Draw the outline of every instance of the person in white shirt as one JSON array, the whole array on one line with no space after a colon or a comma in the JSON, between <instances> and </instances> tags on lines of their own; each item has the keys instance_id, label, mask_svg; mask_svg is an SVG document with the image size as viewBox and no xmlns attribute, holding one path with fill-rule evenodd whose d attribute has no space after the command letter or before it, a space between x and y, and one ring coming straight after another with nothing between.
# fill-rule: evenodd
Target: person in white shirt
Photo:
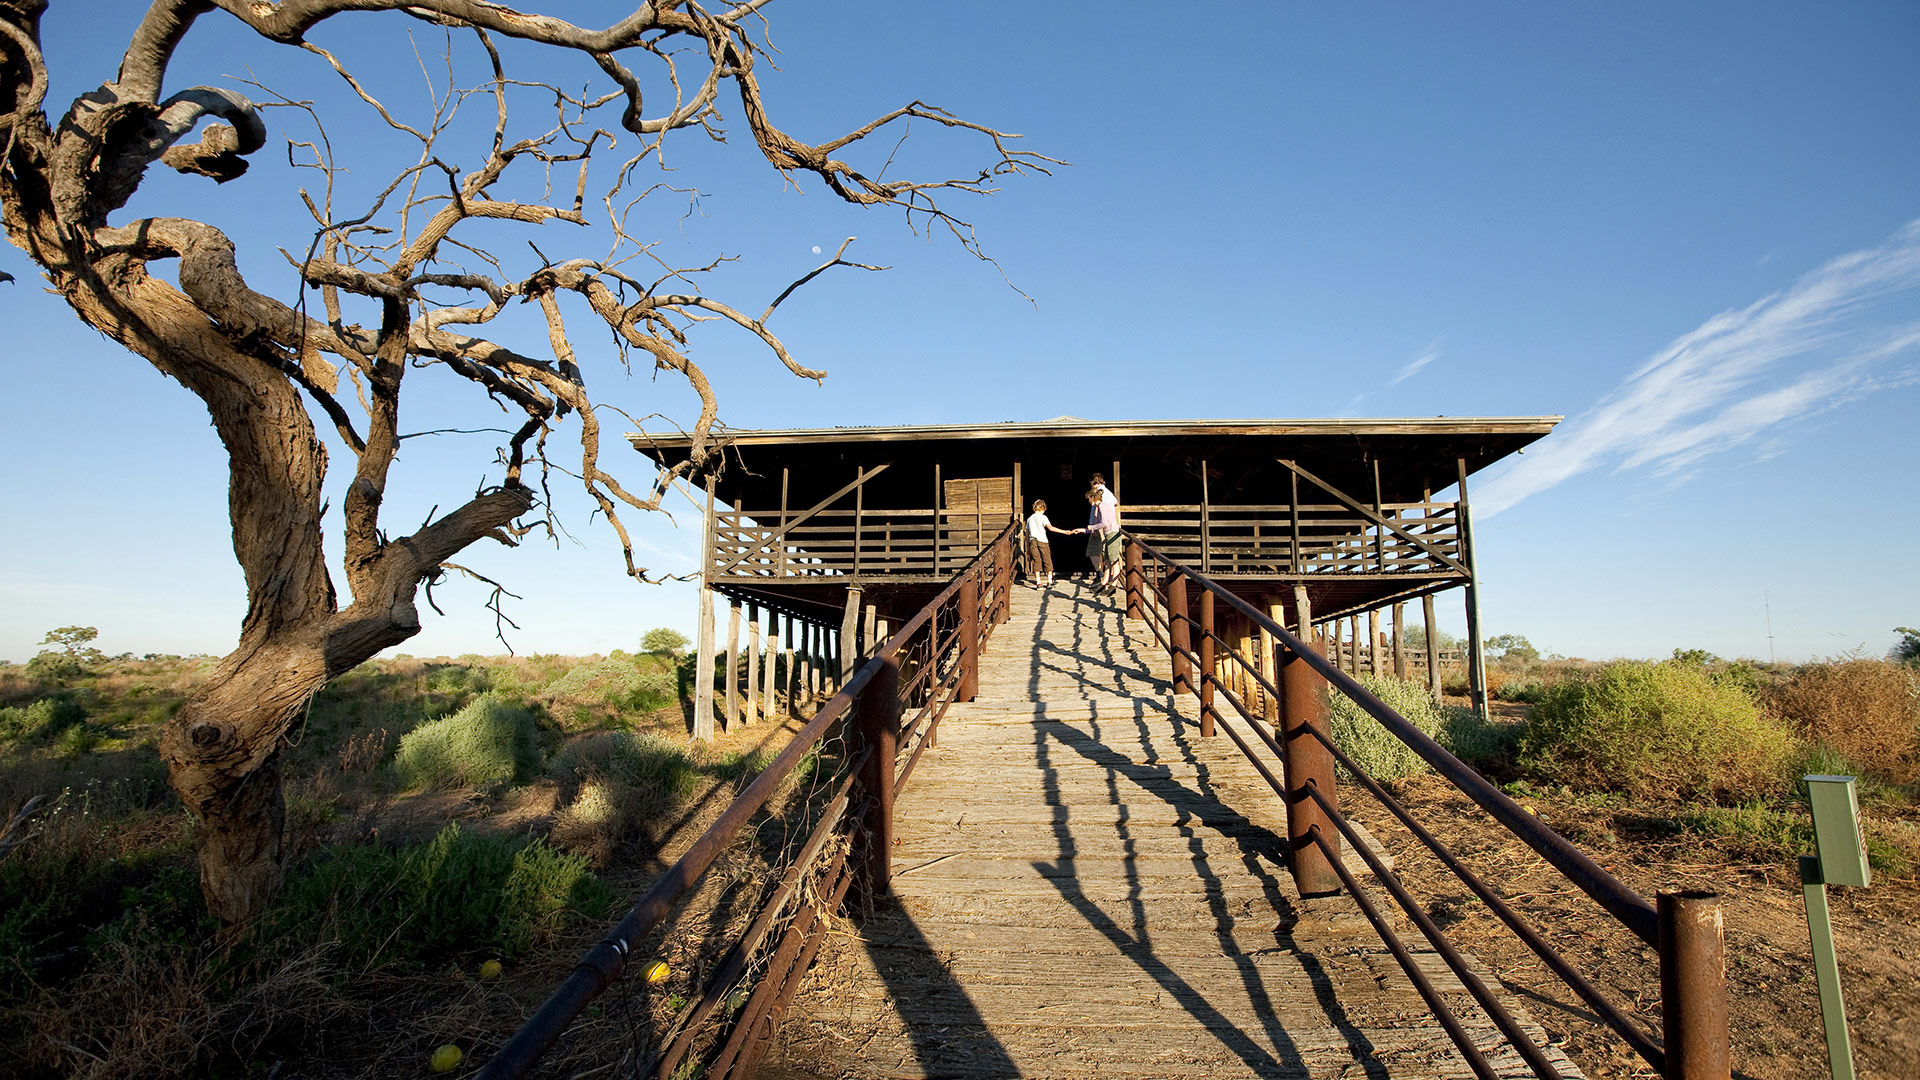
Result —
<instances>
[{"instance_id":1,"label":"person in white shirt","mask_svg":"<svg viewBox=\"0 0 1920 1080\"><path fill-rule=\"evenodd\" d=\"M1033 503L1033 512L1026 520L1032 559L1029 566L1030 573L1040 588L1050 588L1054 582L1054 569L1048 532L1069 535L1071 531L1055 527L1046 515L1047 503L1037 498Z\"/></svg>"},{"instance_id":2,"label":"person in white shirt","mask_svg":"<svg viewBox=\"0 0 1920 1080\"><path fill-rule=\"evenodd\" d=\"M1102 474L1094 473L1091 477L1091 487L1087 496L1090 505L1088 554L1096 568L1096 591L1111 592L1119 583L1122 555L1122 540L1119 534L1119 505L1117 497L1106 487Z\"/></svg>"}]
</instances>

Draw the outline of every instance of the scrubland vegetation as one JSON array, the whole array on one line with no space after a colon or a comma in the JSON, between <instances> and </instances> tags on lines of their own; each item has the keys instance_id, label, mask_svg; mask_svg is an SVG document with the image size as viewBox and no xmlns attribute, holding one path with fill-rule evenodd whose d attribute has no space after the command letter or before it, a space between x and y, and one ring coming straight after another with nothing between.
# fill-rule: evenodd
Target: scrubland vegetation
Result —
<instances>
[{"instance_id":1,"label":"scrubland vegetation","mask_svg":"<svg viewBox=\"0 0 1920 1080\"><path fill-rule=\"evenodd\" d=\"M515 961L574 950L609 914L673 827L691 820L704 793L757 773L765 752L690 742L686 735L684 638L669 630L647 634L640 654L376 660L348 673L321 691L284 751L290 860L286 881L261 924L227 938L207 915L198 886L191 819L170 789L155 745L160 729L215 662L207 658L101 656L85 628L64 628L33 664L0 666L0 826L36 796L41 808L0 842L0 1056L26 1076L247 1076L312 1050L330 1027L397 997L459 995L487 960Z\"/></svg>"},{"instance_id":2,"label":"scrubland vegetation","mask_svg":"<svg viewBox=\"0 0 1920 1080\"><path fill-rule=\"evenodd\" d=\"M50 634L55 647L25 666L0 665L0 812L10 816L38 795L42 810L0 840L0 1055L26 1076L247 1076L321 1051L347 1025L385 1025L384 1010L427 1016L422 999L469 1002L486 959L531 968L530 991L542 990L642 877L659 866L658 845L762 764L769 748L697 744L686 737L689 666L679 634L653 631L639 653L589 657L388 659L364 665L324 689L284 752L290 873L269 914L251 932L223 937L198 895L191 820L168 788L155 737L214 662L208 658L101 656L84 626ZM1435 704L1422 685L1363 679L1417 726L1524 800L1617 806L1668 836L1692 836L1733 858L1788 865L1812 843L1797 777L1810 772L1858 774L1871 856L1880 874L1911 877L1920 860L1920 674L1906 656L1771 666L1683 651L1666 660L1597 663L1542 656L1521 638L1502 638L1490 671L1496 714L1485 722L1456 698ZM1427 771L1426 764L1336 694L1334 738L1373 775L1394 783Z\"/></svg>"},{"instance_id":3,"label":"scrubland vegetation","mask_svg":"<svg viewBox=\"0 0 1920 1080\"><path fill-rule=\"evenodd\" d=\"M1852 656L1798 665L1723 660L1701 650L1678 650L1668 660L1596 662L1541 657L1522 637L1492 638L1488 683L1497 707L1491 721L1482 721L1461 699L1435 705L1420 685L1363 675L1362 682L1450 751L1522 796L1545 793L1633 805L1666 828L1720 841L1726 849L1756 860L1787 860L1812 850L1812 833L1798 778L1812 773L1859 776L1870 858L1883 873L1910 874L1920 867L1920 667L1920 640L1904 629L1905 639L1886 660ZM1358 708L1335 697L1333 735L1360 764L1381 779L1392 780L1427 771L1427 766ZM1464 676L1455 672L1445 679L1449 695L1465 696Z\"/></svg>"}]
</instances>

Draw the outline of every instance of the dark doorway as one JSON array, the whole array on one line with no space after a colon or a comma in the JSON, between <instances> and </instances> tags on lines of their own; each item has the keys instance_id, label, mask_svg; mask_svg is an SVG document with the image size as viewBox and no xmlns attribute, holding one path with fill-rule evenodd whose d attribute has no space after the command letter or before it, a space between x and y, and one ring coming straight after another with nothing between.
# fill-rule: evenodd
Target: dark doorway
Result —
<instances>
[{"instance_id":1,"label":"dark doorway","mask_svg":"<svg viewBox=\"0 0 1920 1080\"><path fill-rule=\"evenodd\" d=\"M1085 498L1093 471L1108 471L1099 465L1083 465L1076 460L1077 455L1068 455L1038 463L1024 470L1025 514L1031 514L1034 499L1044 499L1048 505L1048 517L1056 527L1070 530L1087 525L1089 508ZM1086 553L1086 537L1053 535L1051 539L1056 575L1062 578L1091 571L1092 563Z\"/></svg>"}]
</instances>

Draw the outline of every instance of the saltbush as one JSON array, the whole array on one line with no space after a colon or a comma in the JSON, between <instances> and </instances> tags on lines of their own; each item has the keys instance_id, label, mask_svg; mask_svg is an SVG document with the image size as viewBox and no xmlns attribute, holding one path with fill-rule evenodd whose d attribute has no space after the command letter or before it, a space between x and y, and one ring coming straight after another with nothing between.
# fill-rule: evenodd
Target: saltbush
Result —
<instances>
[{"instance_id":1,"label":"saltbush","mask_svg":"<svg viewBox=\"0 0 1920 1080\"><path fill-rule=\"evenodd\" d=\"M654 735L621 731L588 736L574 741L556 756L550 773L572 797L559 814L550 833L555 843L564 850L583 855L599 866L610 862L616 849L637 827L657 826L665 816L687 803L698 783L697 767L684 750L668 740Z\"/></svg>"},{"instance_id":2,"label":"saltbush","mask_svg":"<svg viewBox=\"0 0 1920 1080\"><path fill-rule=\"evenodd\" d=\"M548 684L541 693L556 698L597 698L614 707L643 712L651 711L669 703L677 696L672 674L657 667L657 662L650 658L637 664L633 658L611 658L578 664Z\"/></svg>"},{"instance_id":3,"label":"saltbush","mask_svg":"<svg viewBox=\"0 0 1920 1080\"><path fill-rule=\"evenodd\" d=\"M414 788L465 786L482 787L522 780L539 769L541 754L537 739L535 717L525 706L491 692L480 695L454 715L421 726L402 736L395 758L395 769L405 785Z\"/></svg>"},{"instance_id":4,"label":"saltbush","mask_svg":"<svg viewBox=\"0 0 1920 1080\"><path fill-rule=\"evenodd\" d=\"M1769 704L1801 737L1828 747L1862 771L1889 780L1903 783L1920 774L1920 675L1899 664L1875 658L1802 665L1768 695Z\"/></svg>"},{"instance_id":5,"label":"saltbush","mask_svg":"<svg viewBox=\"0 0 1920 1080\"><path fill-rule=\"evenodd\" d=\"M0 739L9 741L26 740L44 741L83 722L87 715L84 707L63 694L39 699L25 705L0 708Z\"/></svg>"},{"instance_id":6,"label":"saltbush","mask_svg":"<svg viewBox=\"0 0 1920 1080\"><path fill-rule=\"evenodd\" d=\"M289 877L269 917L274 932L301 941L338 941L343 967L364 968L391 962L424 962L480 952L511 958L550 938L575 917L595 918L607 910L613 891L592 874L585 859L559 852L538 838L479 834L453 823L427 843L392 849L363 845L335 848Z\"/></svg>"},{"instance_id":7,"label":"saltbush","mask_svg":"<svg viewBox=\"0 0 1920 1080\"><path fill-rule=\"evenodd\" d=\"M1671 796L1739 803L1781 791L1794 742L1786 727L1765 715L1752 697L1735 685L1715 679L1701 666L1673 661L1635 662L1612 663L1594 672L1553 683L1533 709L1517 745L1517 766L1531 777L1587 791L1618 791L1637 796Z\"/></svg>"},{"instance_id":8,"label":"saltbush","mask_svg":"<svg viewBox=\"0 0 1920 1080\"><path fill-rule=\"evenodd\" d=\"M1330 733L1335 743L1365 771L1380 781L1395 780L1430 768L1414 751L1346 696L1335 691L1332 696ZM1362 674L1357 681L1422 732L1439 738L1455 710L1436 705L1423 684L1386 677Z\"/></svg>"}]
</instances>

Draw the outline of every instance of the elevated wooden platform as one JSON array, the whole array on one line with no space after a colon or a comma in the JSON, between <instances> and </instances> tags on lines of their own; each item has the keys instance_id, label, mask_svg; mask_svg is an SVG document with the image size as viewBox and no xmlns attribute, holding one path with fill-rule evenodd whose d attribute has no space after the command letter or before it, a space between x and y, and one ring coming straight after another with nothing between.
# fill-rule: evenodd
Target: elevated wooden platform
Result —
<instances>
[{"instance_id":1,"label":"elevated wooden platform","mask_svg":"<svg viewBox=\"0 0 1920 1080\"><path fill-rule=\"evenodd\" d=\"M979 699L950 711L896 807L895 898L830 942L813 968L763 1075L825 1077L1466 1077L1467 1067L1350 899L1299 897L1285 868L1284 810L1248 762L1225 736L1200 739L1191 704L1170 700L1162 655L1115 602L1068 583L1046 593L1017 589L1011 622L999 627L982 662ZM1436 957L1426 969L1486 1048L1501 1041ZM1504 1075L1529 1075L1511 1049L1489 1054ZM1554 1050L1566 1077L1580 1074Z\"/></svg>"}]
</instances>

